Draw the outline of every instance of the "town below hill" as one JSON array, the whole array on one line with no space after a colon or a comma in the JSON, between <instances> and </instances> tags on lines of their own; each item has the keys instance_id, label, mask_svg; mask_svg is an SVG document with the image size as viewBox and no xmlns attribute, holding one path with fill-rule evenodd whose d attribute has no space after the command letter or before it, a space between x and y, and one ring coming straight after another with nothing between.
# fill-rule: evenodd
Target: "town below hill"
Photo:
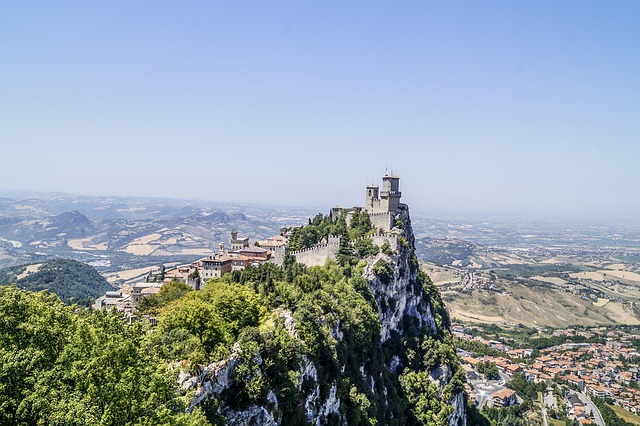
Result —
<instances>
[{"instance_id":1,"label":"town below hill","mask_svg":"<svg viewBox=\"0 0 640 426\"><path fill-rule=\"evenodd\" d=\"M638 361L640 357L640 328L631 326L610 328L604 327L584 327L557 329L538 329L523 327L502 328L494 325L468 325L453 322L452 329L467 378L467 392L480 409L491 413L493 409L508 407L513 412L526 413L537 424L564 424L631 425L640 424L640 391ZM498 411L503 416L506 411Z\"/></svg>"}]
</instances>

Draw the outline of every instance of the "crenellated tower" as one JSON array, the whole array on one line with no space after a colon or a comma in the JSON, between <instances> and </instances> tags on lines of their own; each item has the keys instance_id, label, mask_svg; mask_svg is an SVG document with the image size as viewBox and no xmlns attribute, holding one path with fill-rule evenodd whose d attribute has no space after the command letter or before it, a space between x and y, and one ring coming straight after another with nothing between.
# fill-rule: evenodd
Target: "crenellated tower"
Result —
<instances>
[{"instance_id":1,"label":"crenellated tower","mask_svg":"<svg viewBox=\"0 0 640 426\"><path fill-rule=\"evenodd\" d=\"M380 194L381 203L381 207L386 211L394 214L399 212L399 208L401 193L399 190L399 177L392 175L386 175L382 178L383 180L383 189Z\"/></svg>"},{"instance_id":2,"label":"crenellated tower","mask_svg":"<svg viewBox=\"0 0 640 426\"><path fill-rule=\"evenodd\" d=\"M399 190L399 177L392 174L387 174L381 179L383 180L382 191L380 191L378 186L374 185L368 185L366 188L366 198L365 209L369 214L386 213L391 213L395 214L399 212L401 193Z\"/></svg>"},{"instance_id":3,"label":"crenellated tower","mask_svg":"<svg viewBox=\"0 0 640 426\"><path fill-rule=\"evenodd\" d=\"M379 199L379 187L374 185L368 185L366 188L366 196L365 209L368 211L373 211L374 207L378 205Z\"/></svg>"}]
</instances>

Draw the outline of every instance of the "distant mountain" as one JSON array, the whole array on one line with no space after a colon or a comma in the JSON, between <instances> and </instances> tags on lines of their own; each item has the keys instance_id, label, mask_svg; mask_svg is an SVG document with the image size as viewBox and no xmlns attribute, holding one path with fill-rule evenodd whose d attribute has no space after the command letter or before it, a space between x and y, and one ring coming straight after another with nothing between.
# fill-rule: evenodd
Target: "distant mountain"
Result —
<instances>
[{"instance_id":1,"label":"distant mountain","mask_svg":"<svg viewBox=\"0 0 640 426\"><path fill-rule=\"evenodd\" d=\"M0 198L0 268L54 259L69 258L88 263L103 273L140 268L165 263L187 263L218 249L219 243L229 241L231 231L235 230L254 241L279 234L281 227L305 223L311 214L303 210L283 207L226 204L197 200L174 200L153 198L73 196L61 194L46 194L40 198Z\"/></svg>"},{"instance_id":2,"label":"distant mountain","mask_svg":"<svg viewBox=\"0 0 640 426\"><path fill-rule=\"evenodd\" d=\"M214 224L228 224L240 221L247 221L247 217L241 213L231 213L231 214L221 211L215 211L209 214L203 214L201 213L192 215L188 217L184 220L185 223Z\"/></svg>"},{"instance_id":3,"label":"distant mountain","mask_svg":"<svg viewBox=\"0 0 640 426\"><path fill-rule=\"evenodd\" d=\"M114 288L92 267L84 263L67 259L60 259L33 264L0 269L0 285L8 285L14 283L19 287L31 291L50 290L64 300L74 299L79 300L88 297L95 298Z\"/></svg>"},{"instance_id":4,"label":"distant mountain","mask_svg":"<svg viewBox=\"0 0 640 426\"><path fill-rule=\"evenodd\" d=\"M67 238L83 237L91 233L96 229L89 218L76 210L70 212L66 212L52 217L48 230L56 230L60 233L64 233Z\"/></svg>"},{"instance_id":5,"label":"distant mountain","mask_svg":"<svg viewBox=\"0 0 640 426\"><path fill-rule=\"evenodd\" d=\"M5 218L0 221L0 236L10 239L15 239L23 243L28 243L38 240L65 240L71 238L79 238L87 236L95 232L96 227L88 217L76 210L41 219L32 219L18 220L15 218Z\"/></svg>"}]
</instances>

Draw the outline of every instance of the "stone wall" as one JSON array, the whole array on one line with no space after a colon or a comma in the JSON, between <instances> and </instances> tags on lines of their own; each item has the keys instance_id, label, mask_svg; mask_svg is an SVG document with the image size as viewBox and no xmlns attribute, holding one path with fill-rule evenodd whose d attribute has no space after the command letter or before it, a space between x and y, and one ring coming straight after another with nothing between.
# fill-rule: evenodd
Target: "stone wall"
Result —
<instances>
[{"instance_id":1,"label":"stone wall","mask_svg":"<svg viewBox=\"0 0 640 426\"><path fill-rule=\"evenodd\" d=\"M290 253L295 257L297 262L309 266L322 266L326 263L327 259L331 259L335 260L340 244L340 237L330 237L329 243L319 244L313 247ZM392 234L380 233L363 238L371 239L376 246L381 247L385 242L388 243L391 249L396 250L398 242L397 235ZM281 265L284 263L285 248L278 248L272 255L271 262Z\"/></svg>"},{"instance_id":2,"label":"stone wall","mask_svg":"<svg viewBox=\"0 0 640 426\"><path fill-rule=\"evenodd\" d=\"M327 259L334 259L339 249L339 244L332 243L328 244L323 244L317 245L311 248L291 253L295 258L297 262L309 266L322 266L326 263Z\"/></svg>"},{"instance_id":3,"label":"stone wall","mask_svg":"<svg viewBox=\"0 0 640 426\"><path fill-rule=\"evenodd\" d=\"M286 252L286 248L284 247L277 247L273 253L272 251L272 255L269 261L278 265L282 265L284 261L284 257Z\"/></svg>"},{"instance_id":4,"label":"stone wall","mask_svg":"<svg viewBox=\"0 0 640 426\"><path fill-rule=\"evenodd\" d=\"M369 213L369 217L374 228L379 230L380 229L386 232L390 230L393 226L393 222L395 218L393 214L389 212L382 212L380 213Z\"/></svg>"},{"instance_id":5,"label":"stone wall","mask_svg":"<svg viewBox=\"0 0 640 426\"><path fill-rule=\"evenodd\" d=\"M391 249L397 249L398 240L397 236L392 234L377 234L369 237L376 246L381 247L385 242L388 243Z\"/></svg>"}]
</instances>

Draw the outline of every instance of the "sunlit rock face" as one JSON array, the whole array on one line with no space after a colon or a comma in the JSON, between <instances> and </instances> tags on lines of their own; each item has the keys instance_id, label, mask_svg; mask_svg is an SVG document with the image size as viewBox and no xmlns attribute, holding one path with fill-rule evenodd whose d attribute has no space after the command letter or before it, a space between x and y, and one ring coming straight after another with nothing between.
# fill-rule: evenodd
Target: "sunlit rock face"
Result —
<instances>
[{"instance_id":1,"label":"sunlit rock face","mask_svg":"<svg viewBox=\"0 0 640 426\"><path fill-rule=\"evenodd\" d=\"M387 234L373 237L375 245L388 244L389 249L367 259L362 276L368 281L370 291L375 300L380 324L380 333L378 343L372 342L373 346L381 347L394 334L402 336L405 332L406 318L413 318L420 328L429 334L435 334L439 332L431 301L418 282L418 266L414 255L414 238L408 207L401 204L396 218L395 225ZM241 349L236 345L228 359L208 365L198 377L182 373L179 380L185 392L194 392L190 406L190 410L212 397L218 401L217 413L229 424L238 425L281 425L287 423L280 410L283 403L271 389L263 405L252 404L240 410L230 408L230 404L224 399L226 390L232 387ZM308 355L302 355L298 371L289 372L297 377L298 404L308 423L313 425L334 424L349 424L345 411L345 396L339 396L340 382L320 383L319 372L324 366L314 364ZM381 374L372 374L366 365L360 365L359 370L360 377L372 397L385 407L389 405L387 398L388 388ZM467 424L463 392L459 392L449 402L454 409L447 419L450 426L463 426ZM452 379L451 366L442 365L430 371L429 380L441 389ZM289 335L298 338L298 325L291 311L278 308L275 312L283 321L284 327ZM385 368L393 374L399 374L405 368L399 355L391 355ZM331 338L341 342L345 336L338 320L329 330ZM388 274L376 274L376 264L388 265ZM255 363L263 363L262 359L256 354ZM325 390L321 393L321 384Z\"/></svg>"}]
</instances>

